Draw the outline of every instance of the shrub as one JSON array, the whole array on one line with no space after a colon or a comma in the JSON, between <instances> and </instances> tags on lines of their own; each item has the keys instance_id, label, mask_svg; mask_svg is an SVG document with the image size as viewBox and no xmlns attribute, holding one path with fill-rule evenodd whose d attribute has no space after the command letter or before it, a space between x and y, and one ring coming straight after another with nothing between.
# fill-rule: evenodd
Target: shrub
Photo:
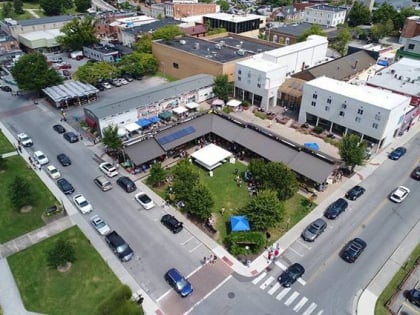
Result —
<instances>
[{"instance_id":1,"label":"shrub","mask_svg":"<svg viewBox=\"0 0 420 315\"><path fill-rule=\"evenodd\" d=\"M258 232L235 232L228 235L225 239L225 244L231 254L236 256L241 254L245 255L251 253L255 254L261 252L261 251L265 244L265 237L262 233ZM249 253L246 247L247 245L249 249Z\"/></svg>"},{"instance_id":2,"label":"shrub","mask_svg":"<svg viewBox=\"0 0 420 315\"><path fill-rule=\"evenodd\" d=\"M266 119L267 117L266 113L258 111L255 111L254 114L255 116L262 119Z\"/></svg>"},{"instance_id":3,"label":"shrub","mask_svg":"<svg viewBox=\"0 0 420 315\"><path fill-rule=\"evenodd\" d=\"M97 315L115 315L119 314L134 315L142 315L143 313L142 309L133 301L130 300L132 294L130 288L126 285L124 285L119 288L113 292L111 296L100 304L96 312Z\"/></svg>"},{"instance_id":4,"label":"shrub","mask_svg":"<svg viewBox=\"0 0 420 315\"><path fill-rule=\"evenodd\" d=\"M317 126L313 128L313 132L317 134L321 134L324 130L322 127L318 126Z\"/></svg>"}]
</instances>

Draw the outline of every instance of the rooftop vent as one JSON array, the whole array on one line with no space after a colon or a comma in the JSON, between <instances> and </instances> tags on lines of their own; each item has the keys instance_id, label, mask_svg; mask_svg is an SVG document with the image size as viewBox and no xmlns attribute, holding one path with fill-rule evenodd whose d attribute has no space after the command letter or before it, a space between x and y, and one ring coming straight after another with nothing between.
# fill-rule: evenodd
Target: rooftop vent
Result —
<instances>
[{"instance_id":1,"label":"rooftop vent","mask_svg":"<svg viewBox=\"0 0 420 315\"><path fill-rule=\"evenodd\" d=\"M216 44L215 47L216 49L221 50L222 49L222 45L220 44Z\"/></svg>"},{"instance_id":2,"label":"rooftop vent","mask_svg":"<svg viewBox=\"0 0 420 315\"><path fill-rule=\"evenodd\" d=\"M185 45L186 43L186 41L185 40L181 40L179 41L181 45Z\"/></svg>"},{"instance_id":3,"label":"rooftop vent","mask_svg":"<svg viewBox=\"0 0 420 315\"><path fill-rule=\"evenodd\" d=\"M241 49L240 48L237 52L238 55L243 56L245 55L245 50Z\"/></svg>"},{"instance_id":4,"label":"rooftop vent","mask_svg":"<svg viewBox=\"0 0 420 315\"><path fill-rule=\"evenodd\" d=\"M199 43L194 43L194 49L198 50L200 47Z\"/></svg>"}]
</instances>

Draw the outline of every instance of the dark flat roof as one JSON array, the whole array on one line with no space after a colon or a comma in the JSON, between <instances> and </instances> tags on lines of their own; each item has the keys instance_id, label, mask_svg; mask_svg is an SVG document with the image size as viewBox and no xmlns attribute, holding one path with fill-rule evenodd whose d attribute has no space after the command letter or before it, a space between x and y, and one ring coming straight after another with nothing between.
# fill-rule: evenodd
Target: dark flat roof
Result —
<instances>
[{"instance_id":1,"label":"dark flat roof","mask_svg":"<svg viewBox=\"0 0 420 315\"><path fill-rule=\"evenodd\" d=\"M62 22L73 20L71 19L76 18L78 17L74 16L66 15L63 15L59 16L55 16L38 18L25 20L19 20L18 23L19 25L26 26L55 23Z\"/></svg>"},{"instance_id":2,"label":"dark flat roof","mask_svg":"<svg viewBox=\"0 0 420 315\"><path fill-rule=\"evenodd\" d=\"M160 156L165 154L165 152L156 141L157 140L153 139L148 139L142 142L141 141L141 145L132 145L125 148L125 151L130 157L137 166L143 163L154 159Z\"/></svg>"},{"instance_id":3,"label":"dark flat roof","mask_svg":"<svg viewBox=\"0 0 420 315\"><path fill-rule=\"evenodd\" d=\"M172 18L164 18L164 19L149 23L125 29L122 29L122 32L130 33L135 35L139 33L152 32L157 29L164 26L169 25L176 25L180 24L180 21L177 21Z\"/></svg>"},{"instance_id":4,"label":"dark flat roof","mask_svg":"<svg viewBox=\"0 0 420 315\"><path fill-rule=\"evenodd\" d=\"M298 37L313 25L311 23L303 22L304 23L294 24L289 24L282 26L271 28L270 31L273 31L281 33L290 35L294 37ZM334 31L337 29L335 28L328 27L324 25L320 25L322 30L326 32L327 33L327 37L330 38L330 32Z\"/></svg>"},{"instance_id":5,"label":"dark flat roof","mask_svg":"<svg viewBox=\"0 0 420 315\"><path fill-rule=\"evenodd\" d=\"M309 8L314 9L328 11L332 11L336 12L343 11L347 11L347 9L346 8L333 6L321 4L319 5L312 6Z\"/></svg>"}]
</instances>

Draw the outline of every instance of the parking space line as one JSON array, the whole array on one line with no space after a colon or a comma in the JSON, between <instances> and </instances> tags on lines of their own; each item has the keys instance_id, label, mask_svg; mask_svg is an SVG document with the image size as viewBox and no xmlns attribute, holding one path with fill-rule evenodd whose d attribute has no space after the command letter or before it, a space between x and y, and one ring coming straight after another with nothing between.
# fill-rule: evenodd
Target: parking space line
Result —
<instances>
[{"instance_id":1,"label":"parking space line","mask_svg":"<svg viewBox=\"0 0 420 315\"><path fill-rule=\"evenodd\" d=\"M281 286L280 283L276 282L278 283L275 283L274 285L268 292L269 295L273 295L280 287Z\"/></svg>"},{"instance_id":2,"label":"parking space line","mask_svg":"<svg viewBox=\"0 0 420 315\"><path fill-rule=\"evenodd\" d=\"M295 291L286 301L284 304L287 306L288 306L301 294Z\"/></svg>"},{"instance_id":3,"label":"parking space line","mask_svg":"<svg viewBox=\"0 0 420 315\"><path fill-rule=\"evenodd\" d=\"M275 263L278 267L284 271L288 268L285 266L285 265L278 261L275 261Z\"/></svg>"},{"instance_id":4,"label":"parking space line","mask_svg":"<svg viewBox=\"0 0 420 315\"><path fill-rule=\"evenodd\" d=\"M284 288L276 297L277 300L280 301L284 298L282 297L285 297L291 289L292 288Z\"/></svg>"},{"instance_id":5,"label":"parking space line","mask_svg":"<svg viewBox=\"0 0 420 315\"><path fill-rule=\"evenodd\" d=\"M301 308L305 305L308 300L308 298L304 297L303 297L293 309L296 312L300 311Z\"/></svg>"},{"instance_id":6,"label":"parking space line","mask_svg":"<svg viewBox=\"0 0 420 315\"><path fill-rule=\"evenodd\" d=\"M302 315L309 315L314 311L317 306L317 304L316 303L312 303L306 310Z\"/></svg>"},{"instance_id":7,"label":"parking space line","mask_svg":"<svg viewBox=\"0 0 420 315\"><path fill-rule=\"evenodd\" d=\"M271 284L275 278L271 276L260 286L260 289L265 290L269 284Z\"/></svg>"},{"instance_id":8,"label":"parking space line","mask_svg":"<svg viewBox=\"0 0 420 315\"><path fill-rule=\"evenodd\" d=\"M199 244L190 250L189 249L189 253L191 253L197 249L201 246L202 246L202 243L199 243Z\"/></svg>"},{"instance_id":9,"label":"parking space line","mask_svg":"<svg viewBox=\"0 0 420 315\"><path fill-rule=\"evenodd\" d=\"M299 240L297 240L297 244L298 243L302 246L309 250L313 247L311 246L309 246L305 243Z\"/></svg>"},{"instance_id":10,"label":"parking space line","mask_svg":"<svg viewBox=\"0 0 420 315\"><path fill-rule=\"evenodd\" d=\"M172 289L170 289L162 295L155 300L158 302L171 292L174 290Z\"/></svg>"},{"instance_id":11,"label":"parking space line","mask_svg":"<svg viewBox=\"0 0 420 315\"><path fill-rule=\"evenodd\" d=\"M258 282L264 278L267 274L267 272L264 272L262 273L256 278L251 282L255 285L259 283Z\"/></svg>"},{"instance_id":12,"label":"parking space line","mask_svg":"<svg viewBox=\"0 0 420 315\"><path fill-rule=\"evenodd\" d=\"M288 248L288 249L296 253L298 256L303 257L304 255L300 253L291 247Z\"/></svg>"},{"instance_id":13,"label":"parking space line","mask_svg":"<svg viewBox=\"0 0 420 315\"><path fill-rule=\"evenodd\" d=\"M186 244L191 240L194 239L194 236L192 236L184 242L180 243L182 246Z\"/></svg>"}]
</instances>

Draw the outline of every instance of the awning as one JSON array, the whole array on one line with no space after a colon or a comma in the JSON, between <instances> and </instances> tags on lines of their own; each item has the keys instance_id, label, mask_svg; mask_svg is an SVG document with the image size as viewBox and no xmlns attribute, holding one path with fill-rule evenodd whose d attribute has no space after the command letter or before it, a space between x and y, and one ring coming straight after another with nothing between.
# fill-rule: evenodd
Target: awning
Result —
<instances>
[{"instance_id":1,"label":"awning","mask_svg":"<svg viewBox=\"0 0 420 315\"><path fill-rule=\"evenodd\" d=\"M153 123L156 123L160 121L160 118L156 116L155 116L148 118L149 121Z\"/></svg>"},{"instance_id":2,"label":"awning","mask_svg":"<svg viewBox=\"0 0 420 315\"><path fill-rule=\"evenodd\" d=\"M191 109L195 109L199 107L199 104L195 102L189 102L191 103L187 103L185 106L186 108Z\"/></svg>"},{"instance_id":3,"label":"awning","mask_svg":"<svg viewBox=\"0 0 420 315\"><path fill-rule=\"evenodd\" d=\"M132 132L137 130L141 128L140 127L138 124L134 123L131 123L124 126L124 127L128 132Z\"/></svg>"},{"instance_id":4,"label":"awning","mask_svg":"<svg viewBox=\"0 0 420 315\"><path fill-rule=\"evenodd\" d=\"M174 112L177 114L181 114L187 112L188 110L187 108L183 107L176 107L178 108L174 108L173 111Z\"/></svg>"},{"instance_id":5,"label":"awning","mask_svg":"<svg viewBox=\"0 0 420 315\"><path fill-rule=\"evenodd\" d=\"M152 122L148 119L141 119L137 121L136 124L141 127L143 128L148 126L152 124Z\"/></svg>"},{"instance_id":6,"label":"awning","mask_svg":"<svg viewBox=\"0 0 420 315\"><path fill-rule=\"evenodd\" d=\"M158 117L162 119L169 120L172 116L172 112L168 111L164 111L164 112L159 113Z\"/></svg>"},{"instance_id":7,"label":"awning","mask_svg":"<svg viewBox=\"0 0 420 315\"><path fill-rule=\"evenodd\" d=\"M229 101L228 101L226 105L228 106L235 107L239 107L237 106L241 105L242 102L238 100L234 99L233 99Z\"/></svg>"},{"instance_id":8,"label":"awning","mask_svg":"<svg viewBox=\"0 0 420 315\"><path fill-rule=\"evenodd\" d=\"M85 119L86 124L91 128L95 128L96 126L96 121L92 118L88 116Z\"/></svg>"},{"instance_id":9,"label":"awning","mask_svg":"<svg viewBox=\"0 0 420 315\"><path fill-rule=\"evenodd\" d=\"M214 101L213 99L212 105L217 106L224 106L225 102L223 100L219 99L215 99Z\"/></svg>"}]
</instances>

